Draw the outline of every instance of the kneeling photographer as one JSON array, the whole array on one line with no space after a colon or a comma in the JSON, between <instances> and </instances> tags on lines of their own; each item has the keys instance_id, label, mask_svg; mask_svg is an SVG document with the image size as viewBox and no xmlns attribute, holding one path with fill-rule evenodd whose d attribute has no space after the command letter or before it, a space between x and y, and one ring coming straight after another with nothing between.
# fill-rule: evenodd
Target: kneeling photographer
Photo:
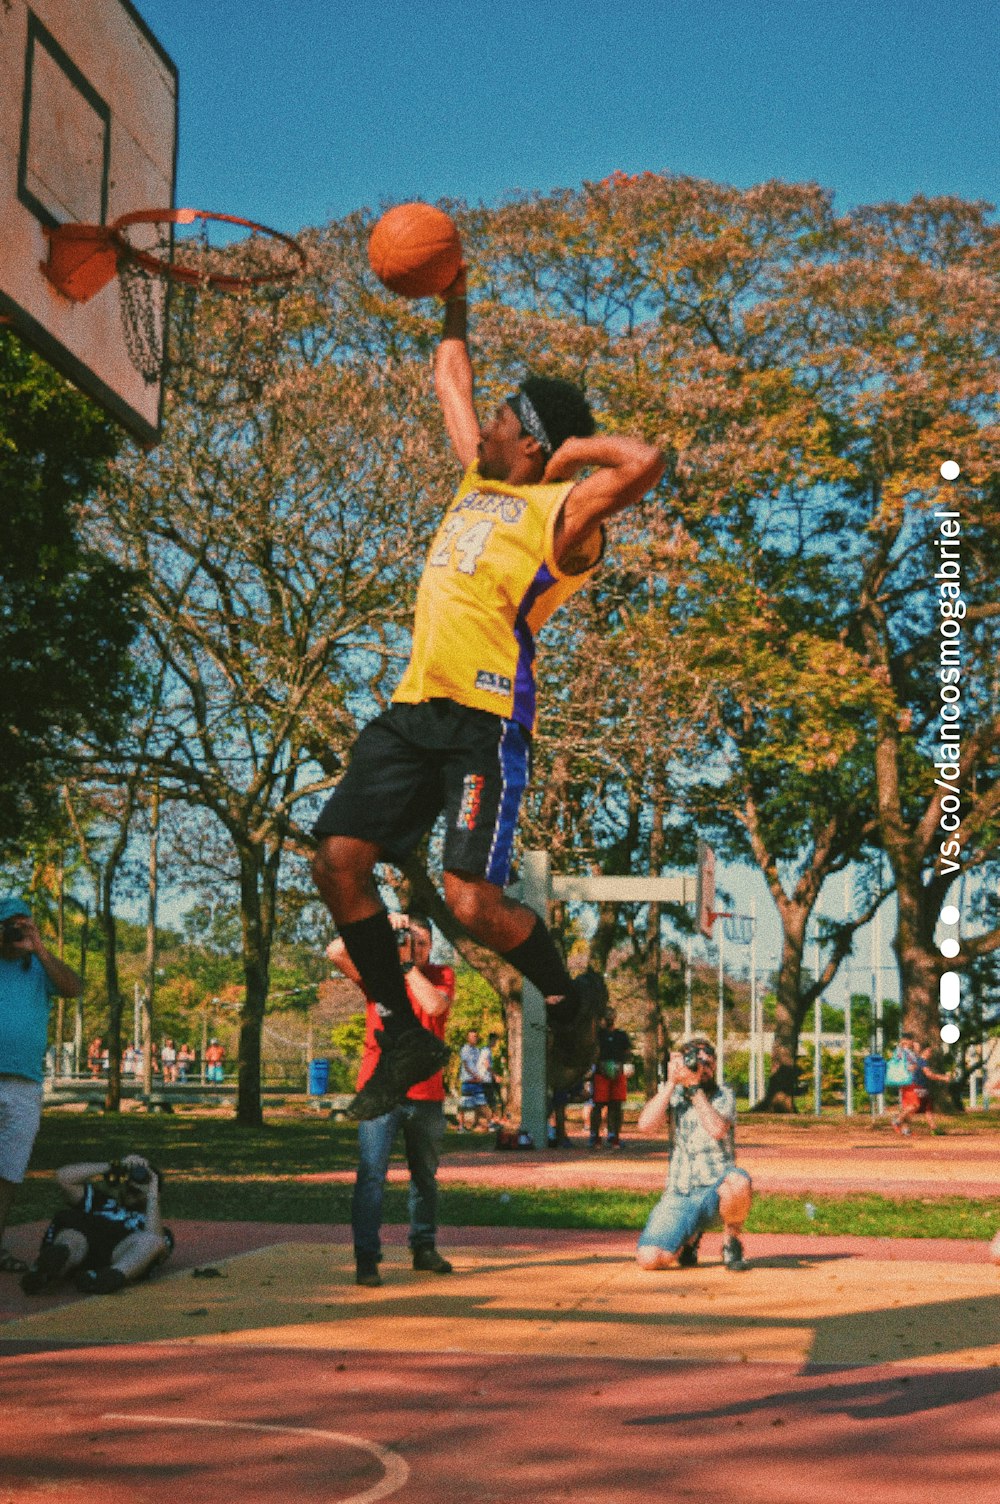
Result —
<instances>
[{"instance_id":1,"label":"kneeling photographer","mask_svg":"<svg viewBox=\"0 0 1000 1504\"><path fill-rule=\"evenodd\" d=\"M20 1283L27 1294L40 1294L59 1280L73 1275L76 1288L84 1293L108 1294L141 1279L169 1256L173 1246L172 1234L162 1224L160 1201L161 1175L143 1156L132 1152L118 1161L73 1164L60 1168L55 1176L67 1205L57 1212L45 1232L36 1262Z\"/></svg>"},{"instance_id":2,"label":"kneeling photographer","mask_svg":"<svg viewBox=\"0 0 1000 1504\"><path fill-rule=\"evenodd\" d=\"M637 1262L647 1270L696 1266L702 1231L721 1216L725 1232L722 1255L725 1268L735 1271L745 1268L741 1235L752 1201L751 1177L735 1165L736 1096L728 1086L716 1083L716 1053L710 1041L703 1034L682 1039L680 1049L670 1055L666 1082L639 1114L638 1130L648 1134L668 1125L670 1162L667 1188L650 1215L638 1243Z\"/></svg>"}]
</instances>

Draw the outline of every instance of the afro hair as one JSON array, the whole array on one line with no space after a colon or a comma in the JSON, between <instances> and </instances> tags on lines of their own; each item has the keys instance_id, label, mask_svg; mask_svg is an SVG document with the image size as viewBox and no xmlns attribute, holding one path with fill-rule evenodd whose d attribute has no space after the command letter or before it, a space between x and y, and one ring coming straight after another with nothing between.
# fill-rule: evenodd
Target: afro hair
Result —
<instances>
[{"instance_id":1,"label":"afro hair","mask_svg":"<svg viewBox=\"0 0 1000 1504\"><path fill-rule=\"evenodd\" d=\"M594 433L596 425L590 406L580 388L565 379L540 376L529 376L519 385L519 390L525 393L538 415L550 440L554 453L568 437L588 437Z\"/></svg>"}]
</instances>

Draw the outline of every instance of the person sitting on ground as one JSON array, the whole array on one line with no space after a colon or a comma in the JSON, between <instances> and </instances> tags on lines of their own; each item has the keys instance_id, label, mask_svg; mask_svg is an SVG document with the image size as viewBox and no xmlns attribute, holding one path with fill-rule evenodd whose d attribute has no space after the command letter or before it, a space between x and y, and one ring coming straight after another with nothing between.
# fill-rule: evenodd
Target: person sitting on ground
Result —
<instances>
[{"instance_id":1,"label":"person sitting on ground","mask_svg":"<svg viewBox=\"0 0 1000 1504\"><path fill-rule=\"evenodd\" d=\"M641 1133L653 1133L667 1124L671 1148L667 1188L650 1215L637 1245L637 1261L644 1270L694 1266L698 1261L698 1248L703 1231L720 1215L724 1225L723 1264L733 1272L745 1268L741 1235L752 1201L751 1177L735 1163L736 1098L731 1088L715 1080L717 1054L705 1035L691 1035L681 1041L679 1050L670 1054L666 1081L640 1112L637 1127Z\"/></svg>"},{"instance_id":2,"label":"person sitting on ground","mask_svg":"<svg viewBox=\"0 0 1000 1504\"><path fill-rule=\"evenodd\" d=\"M55 1282L73 1275L76 1288L86 1294L112 1294L139 1280L168 1258L175 1240L162 1223L160 1203L161 1175L141 1154L130 1153L118 1161L71 1164L57 1170L56 1179L68 1205L58 1211L46 1229L35 1265L22 1277L22 1289L29 1295L41 1294Z\"/></svg>"}]
</instances>

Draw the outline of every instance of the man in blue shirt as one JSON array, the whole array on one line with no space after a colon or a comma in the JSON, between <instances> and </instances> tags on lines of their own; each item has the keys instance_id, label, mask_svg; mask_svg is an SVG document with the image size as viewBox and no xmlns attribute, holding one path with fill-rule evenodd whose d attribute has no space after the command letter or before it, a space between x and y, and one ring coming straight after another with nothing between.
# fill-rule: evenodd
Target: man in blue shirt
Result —
<instances>
[{"instance_id":1,"label":"man in blue shirt","mask_svg":"<svg viewBox=\"0 0 1000 1504\"><path fill-rule=\"evenodd\" d=\"M0 899L0 1273L23 1273L28 1266L2 1247L2 1239L18 1184L24 1179L41 1119L44 1066L51 1002L54 996L77 997L84 987L80 977L47 949L31 916L29 905L19 898Z\"/></svg>"}]
</instances>

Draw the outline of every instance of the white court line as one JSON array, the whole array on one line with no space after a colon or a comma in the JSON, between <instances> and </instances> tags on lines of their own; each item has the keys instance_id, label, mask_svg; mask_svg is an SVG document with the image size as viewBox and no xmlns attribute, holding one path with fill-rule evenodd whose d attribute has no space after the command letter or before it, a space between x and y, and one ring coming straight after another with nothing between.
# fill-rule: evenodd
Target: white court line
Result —
<instances>
[{"instance_id":1,"label":"white court line","mask_svg":"<svg viewBox=\"0 0 1000 1504\"><path fill-rule=\"evenodd\" d=\"M100 1418L105 1421L141 1422L171 1426L227 1430L238 1430L319 1438L338 1444L357 1447L371 1454L383 1467L385 1475L382 1481L366 1491L336 1501L336 1504L371 1504L395 1492L408 1481L410 1470L408 1464L395 1453L365 1438L332 1431L276 1424L215 1420L186 1417L139 1414L133 1413L107 1413Z\"/></svg>"}]
</instances>

